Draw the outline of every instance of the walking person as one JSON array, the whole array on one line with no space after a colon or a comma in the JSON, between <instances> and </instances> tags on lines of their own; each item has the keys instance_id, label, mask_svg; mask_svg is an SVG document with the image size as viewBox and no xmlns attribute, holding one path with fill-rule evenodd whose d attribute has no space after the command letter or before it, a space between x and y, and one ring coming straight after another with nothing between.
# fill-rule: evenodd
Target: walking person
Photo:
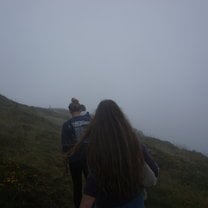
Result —
<instances>
[{"instance_id":1,"label":"walking person","mask_svg":"<svg viewBox=\"0 0 208 208\"><path fill-rule=\"evenodd\" d=\"M88 170L87 166L85 153L88 142L86 138L82 143L82 147L77 152L72 155L68 157L67 156L69 152L79 140L81 135L82 135L89 123L91 119L89 113L86 113L81 115L82 109L80 104L78 100L74 98L72 98L68 108L70 113L72 117L63 124L62 129L61 135L62 151L67 160L66 162L69 167L70 173L72 178L73 186L73 197L75 208L79 208L80 203L82 196L82 174L84 174L85 178L86 178L88 174Z\"/></svg>"},{"instance_id":2,"label":"walking person","mask_svg":"<svg viewBox=\"0 0 208 208\"><path fill-rule=\"evenodd\" d=\"M94 118L79 142L75 147L75 152L78 151L83 142L87 138L89 138L89 142L87 154L87 160L89 169L89 173L85 189L80 208L91 208L95 204L97 208L134 208L144 208L144 187L154 186L158 180L150 166L145 162L143 154L144 151L142 146L139 141L138 137L118 105L113 100L103 100L98 106ZM151 160L150 156L147 160Z\"/></svg>"}]
</instances>

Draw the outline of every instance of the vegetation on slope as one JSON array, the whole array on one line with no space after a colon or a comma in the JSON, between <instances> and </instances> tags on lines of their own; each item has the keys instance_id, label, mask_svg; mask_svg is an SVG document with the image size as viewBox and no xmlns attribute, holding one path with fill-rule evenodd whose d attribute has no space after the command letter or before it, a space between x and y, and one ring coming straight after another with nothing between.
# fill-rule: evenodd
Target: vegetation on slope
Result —
<instances>
[{"instance_id":1,"label":"vegetation on slope","mask_svg":"<svg viewBox=\"0 0 208 208\"><path fill-rule=\"evenodd\" d=\"M169 142L165 142L158 139L149 137L145 137L142 141L149 147L153 156L158 163L160 168L160 174L157 186L154 187L149 190L149 197L146 203L147 207L157 208L165 207L174 208L178 207L185 208L203 208L208 207L208 158L201 154L196 152L178 148Z\"/></svg>"},{"instance_id":2,"label":"vegetation on slope","mask_svg":"<svg viewBox=\"0 0 208 208\"><path fill-rule=\"evenodd\" d=\"M28 107L24 105L18 104L6 99L5 97L1 97L0 100L0 173L0 207L63 207L67 207L72 203L69 177L63 176L64 170L60 153L60 124L55 124L55 120L47 119L45 115L48 113L48 109L39 116L40 109L34 109L34 107ZM64 119L58 116L58 112L53 113L55 118Z\"/></svg>"},{"instance_id":3,"label":"vegetation on slope","mask_svg":"<svg viewBox=\"0 0 208 208\"><path fill-rule=\"evenodd\" d=\"M72 207L72 201L71 182L70 177L63 174L65 169L62 160L60 152L60 136L61 124L68 116L67 111L58 109L47 109L31 107L19 104L0 96L0 198L0 207L4 208L45 207L55 208L62 207L60 208ZM142 142L146 144L160 167L160 175L157 186L148 189L148 199L146 203L146 208L177 208L203 208L208 207L208 158L199 153L178 148L170 143L149 137L144 137Z\"/></svg>"}]
</instances>

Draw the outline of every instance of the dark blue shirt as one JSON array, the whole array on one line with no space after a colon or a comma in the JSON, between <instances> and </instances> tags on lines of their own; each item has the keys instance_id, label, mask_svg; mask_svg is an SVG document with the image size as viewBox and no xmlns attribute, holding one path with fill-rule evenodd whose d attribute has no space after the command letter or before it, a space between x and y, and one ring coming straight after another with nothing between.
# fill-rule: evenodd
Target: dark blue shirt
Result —
<instances>
[{"instance_id":1,"label":"dark blue shirt","mask_svg":"<svg viewBox=\"0 0 208 208\"><path fill-rule=\"evenodd\" d=\"M63 152L67 152L79 141L81 134L83 134L91 119L91 118L88 112L86 114L73 117L65 122L62 127L61 137L62 151ZM80 159L80 153L78 152L74 154L74 155L71 159L71 160L75 160ZM86 143L89 141L85 140L84 143Z\"/></svg>"}]
</instances>

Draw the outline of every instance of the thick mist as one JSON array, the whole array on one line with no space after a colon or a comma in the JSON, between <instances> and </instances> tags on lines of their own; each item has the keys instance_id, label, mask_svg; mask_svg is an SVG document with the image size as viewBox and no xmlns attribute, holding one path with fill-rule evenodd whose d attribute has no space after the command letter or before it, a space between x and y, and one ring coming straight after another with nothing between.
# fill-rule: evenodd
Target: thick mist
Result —
<instances>
[{"instance_id":1,"label":"thick mist","mask_svg":"<svg viewBox=\"0 0 208 208\"><path fill-rule=\"evenodd\" d=\"M157 137L187 148L208 153L207 125L208 121L208 84L207 80L208 74L208 28L207 24L208 14L208 2L204 0L166 1L158 0L142 1L126 0L104 1L95 1L41 0L34 1L20 0L0 0L0 93L18 102L29 105L45 107L58 107L67 108L71 97L77 97L81 103L85 104L89 111L93 112L100 101L106 98L115 100L122 108L133 125L148 135Z\"/></svg>"}]
</instances>

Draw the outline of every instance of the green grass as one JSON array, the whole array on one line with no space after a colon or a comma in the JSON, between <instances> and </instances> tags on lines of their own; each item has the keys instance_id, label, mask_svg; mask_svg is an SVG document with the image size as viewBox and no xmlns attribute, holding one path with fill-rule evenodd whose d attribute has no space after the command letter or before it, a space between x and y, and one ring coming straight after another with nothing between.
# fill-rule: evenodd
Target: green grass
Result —
<instances>
[{"instance_id":1,"label":"green grass","mask_svg":"<svg viewBox=\"0 0 208 208\"><path fill-rule=\"evenodd\" d=\"M69 176L63 174L65 169L63 165L62 158L60 151L60 123L45 117L44 113L40 116L36 109L8 101L4 103L1 99L0 106L0 173L0 207L8 208L13 207L68 207L72 204L71 181ZM58 113L55 114L58 121L63 120L67 116L58 118ZM45 113L49 113L47 109Z\"/></svg>"},{"instance_id":2,"label":"green grass","mask_svg":"<svg viewBox=\"0 0 208 208\"><path fill-rule=\"evenodd\" d=\"M0 207L3 208L34 208L65 208L72 207L72 186L70 177L64 173L65 169L62 159L60 139L61 125L68 117L68 110L56 109L47 109L31 107L16 103L0 95L0 193ZM199 153L178 148L169 142L165 142L155 138L146 137L141 141L147 144L150 151L160 167L160 173L158 183L156 186L148 189L148 198L145 203L147 208L208 208L208 158Z\"/></svg>"},{"instance_id":3,"label":"green grass","mask_svg":"<svg viewBox=\"0 0 208 208\"><path fill-rule=\"evenodd\" d=\"M158 163L160 168L160 173L158 183L155 187L148 189L149 195L146 205L147 208L167 207L172 208L203 208L208 207L208 158L203 155L199 153L178 148L172 144L168 142L164 142L154 138L146 137L142 141L147 144L151 152L155 159Z\"/></svg>"}]
</instances>

